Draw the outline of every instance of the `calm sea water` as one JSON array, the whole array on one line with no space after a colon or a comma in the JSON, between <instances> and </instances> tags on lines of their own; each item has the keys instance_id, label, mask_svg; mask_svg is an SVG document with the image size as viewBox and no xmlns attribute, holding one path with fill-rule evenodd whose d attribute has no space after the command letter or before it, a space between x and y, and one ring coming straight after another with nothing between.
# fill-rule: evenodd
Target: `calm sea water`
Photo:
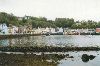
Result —
<instances>
[{"instance_id":1,"label":"calm sea water","mask_svg":"<svg viewBox=\"0 0 100 66\"><path fill-rule=\"evenodd\" d=\"M55 55L55 53L48 54L48 52L45 56L44 54L42 55L28 56L22 55L23 53L21 55L17 55L18 54L16 53L15 53L16 55L7 55L8 56L4 55L2 57L2 54L0 54L1 59L0 60L0 64L2 61L2 65L4 63L5 66L14 66L14 64L19 66L100 66L100 51L83 51L85 52L81 51L78 52L76 51L72 52L58 53L59 54L57 55ZM74 46L83 47L92 46L96 47L99 46L100 48L100 36L98 35L92 35L94 36L90 35L53 35L49 36L37 36L23 37L11 39L0 40L0 46L46 46L44 45L51 46L49 45L54 46ZM64 56L57 56L60 54L61 54L65 55L67 54L70 55L66 57ZM14 61L13 63L9 63L13 61ZM5 57L4 58L4 59L1 58ZM10 57L11 60L9 60ZM7 61L8 60L8 63Z\"/></svg>"},{"instance_id":2,"label":"calm sea water","mask_svg":"<svg viewBox=\"0 0 100 66\"><path fill-rule=\"evenodd\" d=\"M100 36L98 35L92 35L94 36L90 35L53 35L49 36L37 36L23 37L11 39L0 40L0 46L39 46L37 45L42 46L47 45L47 46L51 45L52 46L74 46L83 47L92 46L96 46L94 47L100 46Z\"/></svg>"},{"instance_id":3,"label":"calm sea water","mask_svg":"<svg viewBox=\"0 0 100 66\"><path fill-rule=\"evenodd\" d=\"M95 51L90 51L90 52L82 52L81 50L80 52L67 52L69 55L73 56L73 58L65 58L59 61L60 62L60 64L58 64L58 66L100 66L100 60L99 59L100 59L100 51L96 52ZM93 55L92 56L96 56L94 58L91 58L89 56ZM86 56L82 55L85 54ZM86 57L86 56L88 56Z\"/></svg>"},{"instance_id":4,"label":"calm sea water","mask_svg":"<svg viewBox=\"0 0 100 66\"><path fill-rule=\"evenodd\" d=\"M0 53L0 66L100 66L100 51L91 51L87 52L83 51L85 52L81 51L79 52L73 51L75 52L70 52L60 53L62 52L54 53L43 53L45 54L40 53L36 53L32 54L28 53L27 55L22 53L18 53L10 54L9 53L8 51L7 54L4 54Z\"/></svg>"}]
</instances>

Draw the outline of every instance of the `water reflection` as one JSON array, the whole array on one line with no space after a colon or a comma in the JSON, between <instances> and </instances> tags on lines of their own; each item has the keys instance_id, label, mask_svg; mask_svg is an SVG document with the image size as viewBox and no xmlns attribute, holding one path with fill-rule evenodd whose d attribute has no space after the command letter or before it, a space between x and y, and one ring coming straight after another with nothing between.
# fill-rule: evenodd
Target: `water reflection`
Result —
<instances>
[{"instance_id":1,"label":"water reflection","mask_svg":"<svg viewBox=\"0 0 100 66\"><path fill-rule=\"evenodd\" d=\"M1 40L0 42L0 46L8 46L9 44L9 40Z\"/></svg>"},{"instance_id":2,"label":"water reflection","mask_svg":"<svg viewBox=\"0 0 100 66\"><path fill-rule=\"evenodd\" d=\"M95 47L100 46L100 40L99 42L100 36L95 36L97 35L92 36L88 35L87 36L83 35L52 35L50 36L37 36L23 37L11 39L0 40L0 46L46 46L44 45L51 46L74 46L81 47L94 46Z\"/></svg>"}]
</instances>

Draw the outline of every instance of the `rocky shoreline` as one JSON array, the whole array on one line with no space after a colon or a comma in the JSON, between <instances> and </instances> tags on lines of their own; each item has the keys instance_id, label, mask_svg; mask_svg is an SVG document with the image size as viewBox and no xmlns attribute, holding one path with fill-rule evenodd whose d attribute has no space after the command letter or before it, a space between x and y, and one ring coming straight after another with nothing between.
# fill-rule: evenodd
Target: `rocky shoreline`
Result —
<instances>
[{"instance_id":1,"label":"rocky shoreline","mask_svg":"<svg viewBox=\"0 0 100 66\"><path fill-rule=\"evenodd\" d=\"M99 51L100 49L100 47L55 47L49 46L39 47L35 46L37 47L17 47L7 46L5 47L0 47L0 51L5 52L61 52L74 51Z\"/></svg>"},{"instance_id":2,"label":"rocky shoreline","mask_svg":"<svg viewBox=\"0 0 100 66\"><path fill-rule=\"evenodd\" d=\"M56 66L61 63L58 61L64 60L69 61L71 58L73 62L76 61L72 59L79 58L81 58L79 59L83 61L81 62L87 63L87 62L92 60L95 59L96 55L89 54L85 54L83 53L79 56L78 57L74 55L72 55L69 53L52 53L48 54L44 53L35 53L37 54L33 53L27 54L26 53L22 54L17 54L9 53L11 54L4 53L0 53L0 66Z\"/></svg>"}]
</instances>

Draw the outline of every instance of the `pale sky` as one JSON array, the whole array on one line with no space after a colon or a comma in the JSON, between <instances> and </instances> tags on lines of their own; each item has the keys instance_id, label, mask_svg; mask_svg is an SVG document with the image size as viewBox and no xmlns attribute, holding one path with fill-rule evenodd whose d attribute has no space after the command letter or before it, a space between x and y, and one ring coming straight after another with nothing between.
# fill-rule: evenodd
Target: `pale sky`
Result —
<instances>
[{"instance_id":1,"label":"pale sky","mask_svg":"<svg viewBox=\"0 0 100 66\"><path fill-rule=\"evenodd\" d=\"M100 21L100 0L0 0L0 12L3 12L12 13L17 16L20 16L21 17L25 15L39 17L39 16L43 17L47 17L49 19L56 19L54 18L59 17L64 18L62 17L69 18L74 18L76 20L91 20Z\"/></svg>"}]
</instances>

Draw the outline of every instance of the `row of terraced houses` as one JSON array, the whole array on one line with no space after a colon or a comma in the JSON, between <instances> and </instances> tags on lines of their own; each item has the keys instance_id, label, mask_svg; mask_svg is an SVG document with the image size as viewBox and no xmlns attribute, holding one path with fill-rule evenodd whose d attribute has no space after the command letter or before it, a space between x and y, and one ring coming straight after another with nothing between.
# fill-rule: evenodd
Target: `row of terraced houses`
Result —
<instances>
[{"instance_id":1,"label":"row of terraced houses","mask_svg":"<svg viewBox=\"0 0 100 66\"><path fill-rule=\"evenodd\" d=\"M26 26L22 26L16 27L18 26L9 25L9 27L4 23L5 24L0 24L0 35L4 35L7 34L5 35L10 34L44 34L48 33L53 34L66 34L71 35L76 34L77 35L83 33L89 33L87 34L96 33L100 33L100 28L98 27L95 29L76 29L62 28L63 27L59 28L47 28L49 27L43 28L39 28L41 27L36 28L32 28L32 26L30 25Z\"/></svg>"}]
</instances>

